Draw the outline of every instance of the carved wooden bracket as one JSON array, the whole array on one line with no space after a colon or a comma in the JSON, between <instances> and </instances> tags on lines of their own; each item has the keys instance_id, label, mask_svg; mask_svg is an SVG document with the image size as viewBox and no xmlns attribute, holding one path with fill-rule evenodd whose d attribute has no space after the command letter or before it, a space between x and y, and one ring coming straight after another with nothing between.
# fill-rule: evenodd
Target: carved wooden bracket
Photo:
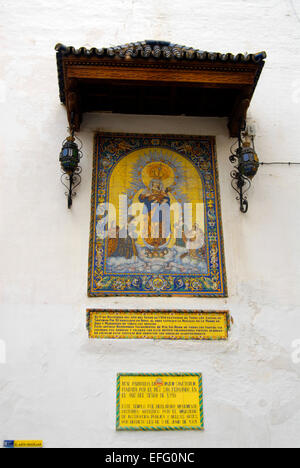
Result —
<instances>
[{"instance_id":1,"label":"carved wooden bracket","mask_svg":"<svg viewBox=\"0 0 300 468\"><path fill-rule=\"evenodd\" d=\"M80 92L79 81L75 79L71 79L67 81L66 94L66 105L68 117L70 128L74 128L75 131L79 131L82 120L81 101L81 96Z\"/></svg>"},{"instance_id":2,"label":"carved wooden bracket","mask_svg":"<svg viewBox=\"0 0 300 468\"><path fill-rule=\"evenodd\" d=\"M251 87L245 87L237 96L233 108L232 113L229 117L228 127L230 132L230 135L234 137L238 136L241 128L243 128L246 121L247 116L247 112L251 102L252 92Z\"/></svg>"}]
</instances>

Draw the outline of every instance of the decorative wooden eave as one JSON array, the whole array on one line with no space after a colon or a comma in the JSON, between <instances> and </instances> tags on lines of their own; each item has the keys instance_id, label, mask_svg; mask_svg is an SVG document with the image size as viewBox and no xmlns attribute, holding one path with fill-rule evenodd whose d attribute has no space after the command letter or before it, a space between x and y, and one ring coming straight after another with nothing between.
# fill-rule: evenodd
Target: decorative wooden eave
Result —
<instances>
[{"instance_id":1,"label":"decorative wooden eave","mask_svg":"<svg viewBox=\"0 0 300 468\"><path fill-rule=\"evenodd\" d=\"M211 53L164 42L146 41L105 49L93 49L67 47L60 44L56 45L60 95L61 100L66 106L70 125L79 132L83 113L88 112L108 112L163 115L179 115L221 117L228 117L230 136L234 137L238 136L241 124L245 121L248 108L264 65L265 52L245 55L241 54L235 55L229 54Z\"/></svg>"}]
</instances>

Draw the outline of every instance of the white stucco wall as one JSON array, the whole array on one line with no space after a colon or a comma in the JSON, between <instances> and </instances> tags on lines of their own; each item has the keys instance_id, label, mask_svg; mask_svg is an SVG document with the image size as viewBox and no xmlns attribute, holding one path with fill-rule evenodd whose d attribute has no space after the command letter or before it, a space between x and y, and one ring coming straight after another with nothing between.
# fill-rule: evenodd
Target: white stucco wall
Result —
<instances>
[{"instance_id":1,"label":"white stucco wall","mask_svg":"<svg viewBox=\"0 0 300 468\"><path fill-rule=\"evenodd\" d=\"M84 142L83 181L72 211L68 212L60 177L58 156L67 125L65 110L59 103L54 45L58 42L76 46L106 46L146 39L168 40L212 51L251 52L267 50L268 59L251 106L251 116L257 121L258 133L256 144L261 160L300 160L300 65L300 0L188 0L113 0L107 1L51 0L1 0L0 37L0 136L0 259L0 340L6 344L6 364L0 362L0 441L6 439L43 439L47 447L285 447L299 446L300 420L300 363L292 360L292 342L300 338L299 282L300 278L300 218L299 213L300 167L261 167L249 196L250 210L246 216L241 214L230 184L229 148L232 142L228 137L225 120L219 119L119 116L95 114L85 116L80 137ZM94 130L216 135L221 188L229 299L127 298L88 299L86 294L92 162L92 138ZM116 373L125 372L202 371L204 378L206 432L202 433L116 433L115 428L115 395ZM85 312L87 307L230 309L235 321L230 339L227 343L138 341L89 341L85 327Z\"/></svg>"}]
</instances>

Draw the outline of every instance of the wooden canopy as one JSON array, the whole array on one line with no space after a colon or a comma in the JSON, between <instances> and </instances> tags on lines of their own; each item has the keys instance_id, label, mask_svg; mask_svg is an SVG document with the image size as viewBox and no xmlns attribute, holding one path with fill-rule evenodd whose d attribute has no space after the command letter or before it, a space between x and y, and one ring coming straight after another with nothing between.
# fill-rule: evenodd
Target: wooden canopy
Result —
<instances>
[{"instance_id":1,"label":"wooden canopy","mask_svg":"<svg viewBox=\"0 0 300 468\"><path fill-rule=\"evenodd\" d=\"M234 137L238 136L240 125L245 120L249 105L265 62L266 53L242 55L211 53L164 42L146 41L105 49L93 49L67 47L60 44L56 45L60 95L61 100L66 106L70 125L79 132L83 113L99 111L106 112L138 114L228 117L230 136Z\"/></svg>"}]
</instances>

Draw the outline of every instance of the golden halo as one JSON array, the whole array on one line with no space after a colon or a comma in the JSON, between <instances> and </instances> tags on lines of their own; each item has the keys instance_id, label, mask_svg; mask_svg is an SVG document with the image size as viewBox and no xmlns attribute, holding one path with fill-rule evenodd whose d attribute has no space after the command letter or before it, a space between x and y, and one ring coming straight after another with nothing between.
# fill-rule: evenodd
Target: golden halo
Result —
<instances>
[{"instance_id":1,"label":"golden halo","mask_svg":"<svg viewBox=\"0 0 300 468\"><path fill-rule=\"evenodd\" d=\"M145 186L149 187L152 180L160 180L163 184L165 189L173 185L175 178L174 170L164 163L160 162L153 162L144 167L142 174L142 179Z\"/></svg>"}]
</instances>

